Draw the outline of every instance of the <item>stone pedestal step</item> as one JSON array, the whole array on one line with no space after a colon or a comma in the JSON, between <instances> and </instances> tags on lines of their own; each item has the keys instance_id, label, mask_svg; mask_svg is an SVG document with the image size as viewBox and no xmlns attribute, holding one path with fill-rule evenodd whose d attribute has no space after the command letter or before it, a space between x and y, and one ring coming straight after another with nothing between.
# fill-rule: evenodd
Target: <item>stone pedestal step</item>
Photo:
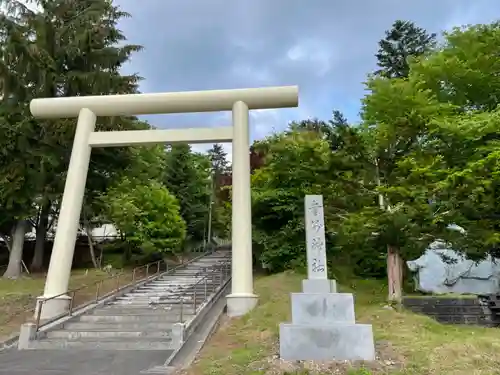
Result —
<instances>
[{"instance_id":1,"label":"stone pedestal step","mask_svg":"<svg viewBox=\"0 0 500 375\"><path fill-rule=\"evenodd\" d=\"M292 323L297 324L324 324L326 325L340 323L355 323L354 299L352 294L348 293L291 293L292 317Z\"/></svg>"},{"instance_id":2,"label":"stone pedestal step","mask_svg":"<svg viewBox=\"0 0 500 375\"><path fill-rule=\"evenodd\" d=\"M317 325L313 324L305 325L300 325L285 323L280 323L280 357L285 360L297 360L297 358L304 360L315 360L319 361L334 360L375 360L375 353L372 326L364 324L355 324L341 323L333 325Z\"/></svg>"}]
</instances>

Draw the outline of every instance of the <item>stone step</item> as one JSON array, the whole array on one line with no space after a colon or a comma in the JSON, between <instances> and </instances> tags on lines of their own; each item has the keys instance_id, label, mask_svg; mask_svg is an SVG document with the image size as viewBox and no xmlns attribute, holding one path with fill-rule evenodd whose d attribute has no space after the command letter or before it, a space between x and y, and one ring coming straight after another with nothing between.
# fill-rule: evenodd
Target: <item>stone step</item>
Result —
<instances>
[{"instance_id":1,"label":"stone step","mask_svg":"<svg viewBox=\"0 0 500 375\"><path fill-rule=\"evenodd\" d=\"M143 303L147 303L174 304L180 303L182 301L192 301L196 298L197 301L203 300L209 297L211 293L206 292L206 296L204 292L199 292L188 295L174 296L163 296L156 294L145 295L143 294L123 296L118 297L113 301L108 304L119 302L125 303L137 301Z\"/></svg>"},{"instance_id":2,"label":"stone step","mask_svg":"<svg viewBox=\"0 0 500 375\"><path fill-rule=\"evenodd\" d=\"M186 271L199 270L208 268L213 267L211 268L216 268L220 267L221 268L225 267L223 264L228 262L229 259L209 259L209 260L202 262L196 262L189 264L189 265L182 268L176 269L175 272L177 272L181 273Z\"/></svg>"},{"instance_id":3,"label":"stone step","mask_svg":"<svg viewBox=\"0 0 500 375\"><path fill-rule=\"evenodd\" d=\"M155 294L169 296L180 296L186 294L194 294L196 289L196 293L204 292L206 287L207 292L216 290L220 285L220 283L211 283L203 284L191 285L185 288L176 288L160 286L148 286L140 287L128 293L124 294L124 296L148 295Z\"/></svg>"},{"instance_id":4,"label":"stone step","mask_svg":"<svg viewBox=\"0 0 500 375\"><path fill-rule=\"evenodd\" d=\"M94 321L90 320L84 321L66 323L62 326L64 330L74 330L78 331L85 330L89 330L93 331L98 330L110 331L115 330L134 330L140 331L157 330L161 331L170 330L176 321L169 322L157 321L149 321L144 319L142 320L117 321L113 320L98 320Z\"/></svg>"},{"instance_id":5,"label":"stone step","mask_svg":"<svg viewBox=\"0 0 500 375\"><path fill-rule=\"evenodd\" d=\"M60 330L50 331L46 333L46 337L50 339L56 338L57 339L73 340L88 339L106 339L110 338L125 339L131 338L132 339L138 338L159 339L170 339L172 335L170 330L143 331L139 330L105 330L98 328L94 330L88 328L84 330Z\"/></svg>"},{"instance_id":6,"label":"stone step","mask_svg":"<svg viewBox=\"0 0 500 375\"><path fill-rule=\"evenodd\" d=\"M132 340L128 340L121 338L116 338L114 339L80 339L77 341L70 341L62 339L43 339L39 341L35 341L30 344L32 349L47 350L69 349L88 350L147 350L151 351L156 350L173 350L175 347L170 340L166 339L157 340L153 340L149 338L135 338Z\"/></svg>"},{"instance_id":7,"label":"stone step","mask_svg":"<svg viewBox=\"0 0 500 375\"><path fill-rule=\"evenodd\" d=\"M195 284L183 286L182 287L178 286L172 287L173 286L153 285L148 285L139 287L131 292L127 293L127 295L143 294L148 293L161 293L173 295L180 295L188 293L193 293L195 288L197 291L204 291L205 287L205 283ZM220 282L207 282L206 286L208 290L215 290L220 284Z\"/></svg>"},{"instance_id":8,"label":"stone step","mask_svg":"<svg viewBox=\"0 0 500 375\"><path fill-rule=\"evenodd\" d=\"M167 297L158 297L156 296L146 297L141 296L137 298L122 298L118 297L115 299L105 304L104 309L117 304L128 304L132 302L139 302L142 304L161 307L159 306L163 305L166 307L179 304L182 302L183 304L187 304L194 299L194 296L186 296L178 297L180 296L175 296L171 298ZM201 294L195 298L198 300L205 296ZM209 294L207 294L208 299Z\"/></svg>"},{"instance_id":9,"label":"stone step","mask_svg":"<svg viewBox=\"0 0 500 375\"><path fill-rule=\"evenodd\" d=\"M171 284L191 282L193 279L200 278L204 275L207 274L199 271L193 271L189 273L185 273L179 274L181 273L170 274L158 277L153 280L149 281L149 283L159 283L157 282L166 283L173 283Z\"/></svg>"},{"instance_id":10,"label":"stone step","mask_svg":"<svg viewBox=\"0 0 500 375\"><path fill-rule=\"evenodd\" d=\"M154 367L141 371L140 374L161 375L167 375L175 373L178 369L176 367L170 366L154 366Z\"/></svg>"},{"instance_id":11,"label":"stone step","mask_svg":"<svg viewBox=\"0 0 500 375\"><path fill-rule=\"evenodd\" d=\"M170 310L163 308L151 308L153 307L145 308L136 308L133 306L128 307L124 306L107 306L102 308L96 309L92 311L92 315L137 315L146 316L150 315L167 316Z\"/></svg>"},{"instance_id":12,"label":"stone step","mask_svg":"<svg viewBox=\"0 0 500 375\"><path fill-rule=\"evenodd\" d=\"M198 295L205 295L205 288L198 290L197 288L196 292L193 290L182 292L170 292L163 290L159 290L155 289L149 290L141 289L140 291L136 291L124 294L124 295L116 298L125 299L138 298L161 297L169 297L171 298L185 296L191 296L195 294ZM218 288L207 287L206 291L207 295L212 293Z\"/></svg>"},{"instance_id":13,"label":"stone step","mask_svg":"<svg viewBox=\"0 0 500 375\"><path fill-rule=\"evenodd\" d=\"M138 302L136 303L115 303L108 306L118 309L122 309L130 311L134 313L143 313L147 311L151 311L153 313L160 311L163 311L168 313L172 313L181 311L186 312L194 312L194 307L193 303L175 304L163 304L159 303L151 304L142 304ZM196 304L196 308L202 305L202 301L201 303Z\"/></svg>"},{"instance_id":14,"label":"stone step","mask_svg":"<svg viewBox=\"0 0 500 375\"><path fill-rule=\"evenodd\" d=\"M149 298L141 299L135 299L117 300L107 303L105 308L113 306L129 306L133 305L137 307L146 308L154 307L159 308L163 307L167 309L177 306L184 305L192 305L194 302L194 298L185 297L181 299L163 299L161 300ZM203 301L203 297L201 294L197 299L197 303L201 303Z\"/></svg>"},{"instance_id":15,"label":"stone step","mask_svg":"<svg viewBox=\"0 0 500 375\"><path fill-rule=\"evenodd\" d=\"M139 288L149 287L154 286L158 287L171 288L174 290L180 290L196 285L204 285L206 280L207 284L213 284L220 283L220 274L215 274L204 277L194 277L190 279L186 280L182 280L174 279L172 281L166 280L158 280L152 281L143 285L139 286ZM223 279L228 278L224 274Z\"/></svg>"},{"instance_id":16,"label":"stone step","mask_svg":"<svg viewBox=\"0 0 500 375\"><path fill-rule=\"evenodd\" d=\"M182 291L190 288L196 285L203 285L205 284L200 277L200 279L193 279L186 282L181 283L177 282L168 283L158 282L153 282L140 286L136 289L145 289L143 288L149 289L154 288L175 291ZM207 280L207 284L215 284L220 283L219 278L216 280L210 280L212 279Z\"/></svg>"},{"instance_id":17,"label":"stone step","mask_svg":"<svg viewBox=\"0 0 500 375\"><path fill-rule=\"evenodd\" d=\"M177 302L155 301L150 303L147 300L143 301L137 301L133 300L127 301L116 301L106 306L110 307L123 308L148 309L158 310L162 309L165 311L176 311L182 309L193 308L200 306L204 303L204 298L199 298L195 303L193 300L187 301L182 302L184 303Z\"/></svg>"},{"instance_id":18,"label":"stone step","mask_svg":"<svg viewBox=\"0 0 500 375\"><path fill-rule=\"evenodd\" d=\"M137 302L146 306L155 305L159 307L163 305L167 307L171 305L190 304L194 301L194 296L182 296L184 297L168 298L159 298L155 297L141 298L118 298L106 304L105 306L112 306L118 304L124 304L126 305L135 302ZM196 300L200 301L204 299L204 295L200 294L196 296ZM207 298L211 295L207 294Z\"/></svg>"},{"instance_id":19,"label":"stone step","mask_svg":"<svg viewBox=\"0 0 500 375\"><path fill-rule=\"evenodd\" d=\"M92 311L94 315L155 315L168 315L173 313L180 312L180 305L176 308L155 307L149 306L150 307L136 306L118 305L115 305L104 308ZM192 306L187 305L182 308L183 313L189 313L194 311Z\"/></svg>"},{"instance_id":20,"label":"stone step","mask_svg":"<svg viewBox=\"0 0 500 375\"><path fill-rule=\"evenodd\" d=\"M178 278L180 277L169 279L158 279L148 282L143 286L152 285L158 285L170 287L184 287L193 284L197 282L204 282L202 281L205 277L208 281L212 281L212 279L219 280L220 278L220 273L215 273L213 274L206 274L203 276L197 276Z\"/></svg>"},{"instance_id":21,"label":"stone step","mask_svg":"<svg viewBox=\"0 0 500 375\"><path fill-rule=\"evenodd\" d=\"M118 322L124 324L132 322L142 322L146 321L155 324L169 323L170 324L177 323L179 320L179 315L175 314L168 315L166 314L156 315L150 314L144 315L140 315L120 314L116 315L110 314L106 314L102 315L84 315L79 318L79 322L85 323L89 322L98 323ZM187 320L194 316L193 314L187 314L187 313L182 316Z\"/></svg>"}]
</instances>

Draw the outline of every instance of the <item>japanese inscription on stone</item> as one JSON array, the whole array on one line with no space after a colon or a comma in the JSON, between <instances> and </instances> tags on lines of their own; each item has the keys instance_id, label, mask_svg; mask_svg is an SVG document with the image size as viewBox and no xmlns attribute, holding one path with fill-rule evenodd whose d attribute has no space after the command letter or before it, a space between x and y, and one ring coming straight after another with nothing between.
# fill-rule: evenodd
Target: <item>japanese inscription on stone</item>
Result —
<instances>
[{"instance_id":1,"label":"japanese inscription on stone","mask_svg":"<svg viewBox=\"0 0 500 375\"><path fill-rule=\"evenodd\" d=\"M305 216L306 242L308 269L308 279L327 279L325 234L324 223L323 197L320 195L306 195L305 200Z\"/></svg>"}]
</instances>

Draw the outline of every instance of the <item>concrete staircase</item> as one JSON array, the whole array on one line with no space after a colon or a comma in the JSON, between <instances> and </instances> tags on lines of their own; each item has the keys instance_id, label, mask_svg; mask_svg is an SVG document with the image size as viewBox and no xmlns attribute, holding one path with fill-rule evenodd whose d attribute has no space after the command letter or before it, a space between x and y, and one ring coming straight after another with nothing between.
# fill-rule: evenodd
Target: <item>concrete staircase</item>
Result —
<instances>
[{"instance_id":1,"label":"concrete staircase","mask_svg":"<svg viewBox=\"0 0 500 375\"><path fill-rule=\"evenodd\" d=\"M230 252L221 250L195 260L183 267L161 275L112 300L66 322L56 329L38 333L38 337L30 343L30 349L67 349L71 348L86 350L172 350L178 348L184 339L184 331L199 311L230 275Z\"/></svg>"}]
</instances>

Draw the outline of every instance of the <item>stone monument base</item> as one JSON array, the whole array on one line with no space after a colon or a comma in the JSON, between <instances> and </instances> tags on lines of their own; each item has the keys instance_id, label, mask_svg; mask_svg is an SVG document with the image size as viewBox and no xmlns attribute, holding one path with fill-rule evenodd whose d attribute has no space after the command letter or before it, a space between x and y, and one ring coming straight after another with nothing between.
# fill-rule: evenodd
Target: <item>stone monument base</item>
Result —
<instances>
[{"instance_id":1,"label":"stone monument base","mask_svg":"<svg viewBox=\"0 0 500 375\"><path fill-rule=\"evenodd\" d=\"M302 282L302 289L304 293L336 293L337 291L336 280L320 279L304 279Z\"/></svg>"},{"instance_id":2,"label":"stone monument base","mask_svg":"<svg viewBox=\"0 0 500 375\"><path fill-rule=\"evenodd\" d=\"M286 323L281 323L279 332L280 336L280 357L285 360L315 360L319 361L334 360L375 360L375 353L372 329L372 325L362 324L336 323L338 324L328 326L315 324L301 325Z\"/></svg>"},{"instance_id":3,"label":"stone monument base","mask_svg":"<svg viewBox=\"0 0 500 375\"><path fill-rule=\"evenodd\" d=\"M371 325L355 323L354 298L350 293L319 292L313 293L304 291L303 293L291 293L292 313L292 323L280 323L280 358L287 360L316 360L320 361L335 360L375 360L375 352L373 334ZM304 280L303 288L307 290L329 290L336 284L333 280Z\"/></svg>"}]
</instances>

